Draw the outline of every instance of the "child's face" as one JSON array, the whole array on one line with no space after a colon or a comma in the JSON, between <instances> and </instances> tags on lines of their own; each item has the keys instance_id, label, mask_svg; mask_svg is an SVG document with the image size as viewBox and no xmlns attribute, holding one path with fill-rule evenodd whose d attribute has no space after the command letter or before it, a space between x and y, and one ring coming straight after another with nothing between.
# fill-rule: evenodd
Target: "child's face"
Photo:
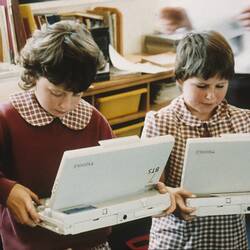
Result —
<instances>
[{"instance_id":1,"label":"child's face","mask_svg":"<svg viewBox=\"0 0 250 250\"><path fill-rule=\"evenodd\" d=\"M228 80L218 78L217 76L210 78L206 80L201 79L196 77L190 78L181 83L180 84L183 94L185 103L190 112L194 115L201 120L208 120L213 114L217 106L222 102L225 97L228 87Z\"/></svg>"},{"instance_id":2,"label":"child's face","mask_svg":"<svg viewBox=\"0 0 250 250\"><path fill-rule=\"evenodd\" d=\"M73 92L67 91L61 86L55 85L50 82L45 78L42 77L37 80L36 85L35 93L38 100L40 104L47 112L56 117L62 117L66 115L66 114L76 108L80 101L83 93L79 93L75 94Z\"/></svg>"}]
</instances>

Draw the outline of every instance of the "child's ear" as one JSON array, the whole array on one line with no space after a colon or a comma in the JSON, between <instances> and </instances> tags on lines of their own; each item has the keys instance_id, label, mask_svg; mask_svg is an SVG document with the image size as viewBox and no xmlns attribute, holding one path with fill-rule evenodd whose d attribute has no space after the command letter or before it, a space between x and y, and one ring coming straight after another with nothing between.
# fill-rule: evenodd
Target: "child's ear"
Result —
<instances>
[{"instance_id":1,"label":"child's ear","mask_svg":"<svg viewBox=\"0 0 250 250\"><path fill-rule=\"evenodd\" d=\"M180 91L182 91L183 83L183 81L181 80L176 80L176 84Z\"/></svg>"}]
</instances>

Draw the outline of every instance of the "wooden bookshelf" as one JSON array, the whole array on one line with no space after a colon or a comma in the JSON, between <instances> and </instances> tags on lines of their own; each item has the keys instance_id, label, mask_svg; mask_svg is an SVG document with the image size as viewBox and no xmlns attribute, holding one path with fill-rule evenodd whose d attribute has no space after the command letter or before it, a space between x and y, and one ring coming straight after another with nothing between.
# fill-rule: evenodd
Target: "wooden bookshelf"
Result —
<instances>
[{"instance_id":1,"label":"wooden bookshelf","mask_svg":"<svg viewBox=\"0 0 250 250\"><path fill-rule=\"evenodd\" d=\"M98 108L97 101L99 97L116 95L117 94L123 93L138 89L145 88L147 89L147 92L141 96L140 103L138 111L132 114L124 115L113 118L108 120L112 127L117 126L121 127L128 122L137 122L139 119L144 120L146 114L149 110L156 109L156 105L150 104L151 86L153 84L157 81L172 78L174 74L173 69L169 67L169 70L165 72L156 74L143 74L138 76L134 76L127 78L116 80L112 80L101 82L95 83L84 93L83 98ZM112 109L112 106L109 108Z\"/></svg>"},{"instance_id":2,"label":"wooden bookshelf","mask_svg":"<svg viewBox=\"0 0 250 250\"><path fill-rule=\"evenodd\" d=\"M98 0L94 1L88 0L78 0L66 1L62 0L58 1L46 1L33 3L19 4L19 0L0 0L1 7L0 11L1 29L3 39L1 40L3 49L1 56L1 60L5 62L14 63L19 54L19 52L25 44L27 40L37 28L39 29L43 23L52 24L60 20L64 20L66 19L79 21L81 23L85 24L88 29L95 34L103 33L100 30L106 29L110 34L110 44L121 54L123 54L123 18L122 14L118 9L111 7L95 7L93 10L93 4L95 5L107 2L111 2L106 0ZM107 51L107 46L103 47L98 44L102 50ZM97 15L99 15L99 20L95 19ZM100 41L98 36L96 40ZM4 28L6 31L3 35Z\"/></svg>"}]
</instances>

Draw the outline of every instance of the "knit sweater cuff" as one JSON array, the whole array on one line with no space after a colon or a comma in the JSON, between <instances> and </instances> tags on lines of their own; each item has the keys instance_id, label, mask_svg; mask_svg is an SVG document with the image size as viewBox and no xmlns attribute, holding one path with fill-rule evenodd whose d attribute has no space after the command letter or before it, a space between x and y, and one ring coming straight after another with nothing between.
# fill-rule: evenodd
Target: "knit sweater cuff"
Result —
<instances>
[{"instance_id":1,"label":"knit sweater cuff","mask_svg":"<svg viewBox=\"0 0 250 250\"><path fill-rule=\"evenodd\" d=\"M7 199L11 190L16 183L16 182L6 178L2 177L1 179L0 177L0 202L2 205L6 205Z\"/></svg>"}]
</instances>

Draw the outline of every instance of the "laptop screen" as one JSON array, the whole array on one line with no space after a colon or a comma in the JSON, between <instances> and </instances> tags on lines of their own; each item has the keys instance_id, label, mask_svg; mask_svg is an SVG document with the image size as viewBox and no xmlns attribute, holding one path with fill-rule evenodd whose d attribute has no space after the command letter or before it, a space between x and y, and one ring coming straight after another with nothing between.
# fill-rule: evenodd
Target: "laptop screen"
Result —
<instances>
[{"instance_id":1,"label":"laptop screen","mask_svg":"<svg viewBox=\"0 0 250 250\"><path fill-rule=\"evenodd\" d=\"M220 193L243 192L250 191L250 182L249 178L250 174L250 136L224 136L226 137L212 138L195 138L187 140L182 177L181 186L189 190L195 194L204 194Z\"/></svg>"},{"instance_id":2,"label":"laptop screen","mask_svg":"<svg viewBox=\"0 0 250 250\"><path fill-rule=\"evenodd\" d=\"M72 207L83 206L87 207L97 203L110 200L121 197L143 192L157 183L164 169L174 143L174 138L170 135L157 137L140 139L130 143L113 144L86 148L68 151L64 153L52 191L50 202L50 208L59 210Z\"/></svg>"}]
</instances>

